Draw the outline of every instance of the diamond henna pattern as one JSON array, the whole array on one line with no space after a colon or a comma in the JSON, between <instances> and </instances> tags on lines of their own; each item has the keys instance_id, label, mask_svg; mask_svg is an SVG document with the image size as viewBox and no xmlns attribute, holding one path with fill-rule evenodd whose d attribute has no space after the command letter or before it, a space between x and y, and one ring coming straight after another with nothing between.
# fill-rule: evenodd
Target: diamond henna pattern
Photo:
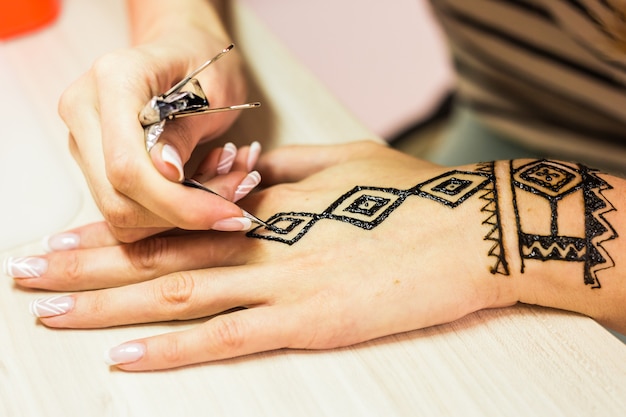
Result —
<instances>
[{"instance_id":1,"label":"diamond henna pattern","mask_svg":"<svg viewBox=\"0 0 626 417\"><path fill-rule=\"evenodd\" d=\"M476 172L466 171L452 171L441 175L423 183L417 185L412 191L417 195L437 201L449 207L453 208L462 203L485 186L489 181L493 181L492 174L480 171Z\"/></svg>"},{"instance_id":2,"label":"diamond henna pattern","mask_svg":"<svg viewBox=\"0 0 626 417\"><path fill-rule=\"evenodd\" d=\"M582 185L582 180L581 173L577 170L567 165L553 161L539 160L541 161L532 162L517 169L514 174L513 179L518 187L551 200L563 199L567 195L580 189Z\"/></svg>"},{"instance_id":3,"label":"diamond henna pattern","mask_svg":"<svg viewBox=\"0 0 626 417\"><path fill-rule=\"evenodd\" d=\"M408 195L406 191L389 188L381 188L357 186L334 202L329 208L324 211L323 216L325 218L342 221L368 230L374 228L388 217L388 215L404 201Z\"/></svg>"},{"instance_id":4,"label":"diamond henna pattern","mask_svg":"<svg viewBox=\"0 0 626 417\"><path fill-rule=\"evenodd\" d=\"M280 242L291 245L298 241L322 216L309 213L278 213L266 221L273 228L271 229L261 226L248 232L247 236Z\"/></svg>"},{"instance_id":5,"label":"diamond henna pattern","mask_svg":"<svg viewBox=\"0 0 626 417\"><path fill-rule=\"evenodd\" d=\"M510 161L512 207L515 217L522 274L525 268L525 261L555 261L578 262L584 264L584 283L600 289L598 272L616 266L614 261L604 246L605 242L615 239L619 236L604 216L616 209L603 193L614 188L598 175L598 171L580 165L544 160L537 160L532 162ZM291 245L301 239L319 220L336 220L369 230L380 224L409 197L418 197L434 201L450 208L456 208L476 194L483 203L479 211L486 216L482 223L487 229L484 240L493 243L487 254L495 260L490 269L492 274L509 275L510 271L503 243L498 193L495 175L495 162L477 164L475 171L453 170L421 183L408 190L358 186L347 192L321 213L278 213L267 221L271 228L260 226L248 232L247 236L280 242ZM584 223L561 221L558 213L568 206L580 211L584 205ZM545 200L545 204L537 204L537 198ZM533 198L519 198L524 193Z\"/></svg>"},{"instance_id":6,"label":"diamond henna pattern","mask_svg":"<svg viewBox=\"0 0 626 417\"><path fill-rule=\"evenodd\" d=\"M408 190L362 186L357 186L343 195L321 213L278 213L266 221L272 228L260 226L248 232L246 236L280 242L291 245L301 239L315 223L321 220L336 220L368 230L372 229L382 222L411 195L433 200L451 208L458 206L482 189L486 189L481 198L489 201L482 211L487 212L490 230L486 239L495 242L489 255L498 258L492 273L508 273L500 238L496 221L497 215L492 211L497 209L494 183L493 163L479 166L478 172L464 171L452 171L419 184Z\"/></svg>"}]
</instances>

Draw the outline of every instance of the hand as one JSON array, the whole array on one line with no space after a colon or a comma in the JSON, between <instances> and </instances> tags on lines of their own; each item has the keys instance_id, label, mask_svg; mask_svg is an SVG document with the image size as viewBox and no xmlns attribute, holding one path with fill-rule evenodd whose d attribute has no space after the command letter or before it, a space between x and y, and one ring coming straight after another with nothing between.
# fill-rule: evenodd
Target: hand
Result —
<instances>
[{"instance_id":1,"label":"hand","mask_svg":"<svg viewBox=\"0 0 626 417\"><path fill-rule=\"evenodd\" d=\"M143 129L138 120L138 113L152 97L164 92L203 62L228 45L230 40L217 24L202 27L172 13L166 25L156 18L160 30L144 30L151 34L136 46L111 53L99 58L91 69L66 90L60 101L59 111L70 131L70 149L84 174L94 198L116 238L122 241L133 241L174 226L189 229L210 229L217 220L241 216L241 212L235 205L211 195L198 193L177 184L182 178L184 165L199 142L216 137L233 123L237 112L198 116L168 123L158 144L146 154ZM213 107L243 103L247 97L239 53L235 50L197 76ZM225 195L232 195L249 170L245 170L224 176L211 175L211 186ZM185 12L203 16L210 2L194 2L194 7L185 3ZM181 200L187 202L183 211L180 205Z\"/></svg>"},{"instance_id":2,"label":"hand","mask_svg":"<svg viewBox=\"0 0 626 417\"><path fill-rule=\"evenodd\" d=\"M169 368L281 348L325 349L353 344L386 335L448 322L483 308L514 304L517 300L510 278L491 275L494 259L487 255L493 243L483 239L488 233L481 210L485 202L476 195L454 209L431 199L411 195L389 212L386 219L370 230L340 219L321 218L293 244L220 232L171 233L129 244L110 245L114 241L103 224L93 224L71 231L81 242L80 249L9 261L6 269L16 277L27 270L17 264L30 265L31 277L16 279L20 286L60 291L83 291L35 301L31 308L46 326L62 328L96 328L158 321L195 319L217 315L188 330L131 341L109 351L111 362L126 370L145 370ZM451 170L430 164L373 143L360 143L352 145L284 148L265 155L258 164L266 179L277 184L245 198L247 210L265 219L275 213L322 213L357 185L407 190ZM368 191L375 198L365 198L350 211L339 209L336 214L352 213L355 218L369 218L357 212L370 210L383 197L392 198L386 208L393 206L393 194ZM290 239L298 233L274 234L258 229L259 235ZM286 222L274 224L287 229ZM476 166L463 167L474 172Z\"/></svg>"}]
</instances>

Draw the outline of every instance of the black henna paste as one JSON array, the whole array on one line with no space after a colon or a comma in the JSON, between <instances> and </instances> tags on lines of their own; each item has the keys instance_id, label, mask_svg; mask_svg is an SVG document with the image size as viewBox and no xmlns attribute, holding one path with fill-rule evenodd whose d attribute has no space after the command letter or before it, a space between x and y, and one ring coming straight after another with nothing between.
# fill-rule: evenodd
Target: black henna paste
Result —
<instances>
[{"instance_id":1,"label":"black henna paste","mask_svg":"<svg viewBox=\"0 0 626 417\"><path fill-rule=\"evenodd\" d=\"M504 247L502 243L501 221L497 188L495 180L495 162L484 163L478 164L478 170L489 173L492 179L485 187L479 198L485 202L484 206L481 208L481 212L486 213L488 217L481 223L488 226L489 230L484 240L494 242L487 255L496 258L495 264L490 271L493 274L509 275L509 267L506 259Z\"/></svg>"},{"instance_id":2,"label":"black henna paste","mask_svg":"<svg viewBox=\"0 0 626 417\"><path fill-rule=\"evenodd\" d=\"M246 236L281 242L292 245L305 235L316 222L323 219L338 220L368 230L374 228L388 217L412 192L389 188L384 188L357 186L342 196L320 214L296 212L275 214L266 222L274 228L274 230L261 226L248 232Z\"/></svg>"},{"instance_id":3,"label":"black henna paste","mask_svg":"<svg viewBox=\"0 0 626 417\"><path fill-rule=\"evenodd\" d=\"M524 272L525 260L584 262L584 283L595 288L601 288L596 272L615 266L613 259L601 244L618 236L616 232L604 217L606 213L616 210L602 193L613 188L597 175L598 171L590 169L582 165L567 164L548 160L539 160L516 166L514 161L510 161L511 183L513 194L513 204L518 233L520 256L522 260L521 272ZM535 198L541 198L547 201L549 209L549 227L542 231L536 219L528 218L527 211L521 207L522 203L520 198L523 193ZM580 213L584 227L577 230L561 230L559 223L559 211L568 205L577 206L581 200L584 207L584 213ZM541 216L540 211L535 210L533 216Z\"/></svg>"},{"instance_id":4,"label":"black henna paste","mask_svg":"<svg viewBox=\"0 0 626 417\"><path fill-rule=\"evenodd\" d=\"M480 210L488 216L482 223L490 227L484 239L493 243L487 255L496 258L495 265L489 270L494 274L508 275L509 271L502 244L496 186L495 185L494 162L478 164L477 171L451 171L421 183L408 190L362 186L357 186L343 195L321 213L292 212L276 214L266 221L273 229L260 226L246 234L250 237L264 239L292 245L302 238L316 222L324 219L341 221L368 230L372 229L382 222L400 205L410 196L416 196L432 200L454 209L479 191L480 199L486 202Z\"/></svg>"}]
</instances>

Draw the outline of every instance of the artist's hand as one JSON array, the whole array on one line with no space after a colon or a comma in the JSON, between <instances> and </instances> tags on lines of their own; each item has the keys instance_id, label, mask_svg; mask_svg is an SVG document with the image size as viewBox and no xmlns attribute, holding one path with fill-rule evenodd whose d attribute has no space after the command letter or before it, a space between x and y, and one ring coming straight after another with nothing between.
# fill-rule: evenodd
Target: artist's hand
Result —
<instances>
[{"instance_id":1,"label":"artist's hand","mask_svg":"<svg viewBox=\"0 0 626 417\"><path fill-rule=\"evenodd\" d=\"M183 166L200 141L213 138L223 132L233 123L237 112L232 112L193 117L168 123L157 145L147 155L144 140L144 133L138 119L139 112L151 98L164 92L198 66L230 44L230 40L217 23L204 22L206 27L187 20L208 13L209 2L188 2L174 5L182 12L182 18L172 12L165 25L158 18L136 30L146 35L138 39L135 46L113 52L99 58L87 72L65 91L60 101L59 111L70 131L70 149L84 174L94 198L116 238L123 241L133 241L173 226L191 229L210 229L217 220L241 216L241 211L234 205L209 194L201 194L177 184L183 176ZM240 104L246 100L246 87L242 74L241 59L236 49L197 76L212 107ZM251 168L245 168L229 176L216 176L214 171L203 175L214 177L211 186L218 192L231 196ZM143 12L159 7L170 7L156 2Z\"/></svg>"},{"instance_id":2,"label":"artist's hand","mask_svg":"<svg viewBox=\"0 0 626 417\"><path fill-rule=\"evenodd\" d=\"M102 223L73 230L83 244L79 250L61 251L8 264L10 271L35 271L30 277L16 280L20 286L61 291L91 290L39 300L31 306L46 326L62 328L96 328L148 322L195 319L223 313L189 329L128 342L109 351L110 360L125 370L163 369L282 348L324 349L348 345L387 335L451 321L482 308L512 304L517 300L509 277L491 275L490 270L497 259L488 255L493 242L484 240L490 229L483 223L489 213L481 211L486 202L477 195L454 208L432 199L413 195L394 205L396 194L369 190L359 202L349 197L351 209L336 202L356 185L407 190L449 171L372 143L360 143L351 145L283 148L263 156L258 166L265 178L278 184L245 198L246 209L264 219L276 213L311 213L295 215L306 222L325 212L350 218L321 218L306 231L302 223L294 227L305 232L291 245L278 241L248 237L242 233L199 232L162 235L129 244L107 246L111 238ZM273 233L259 230L262 236L288 240L299 233ZM370 220L383 216L379 225L368 230L353 219ZM289 221L275 223L286 230Z\"/></svg>"}]
</instances>

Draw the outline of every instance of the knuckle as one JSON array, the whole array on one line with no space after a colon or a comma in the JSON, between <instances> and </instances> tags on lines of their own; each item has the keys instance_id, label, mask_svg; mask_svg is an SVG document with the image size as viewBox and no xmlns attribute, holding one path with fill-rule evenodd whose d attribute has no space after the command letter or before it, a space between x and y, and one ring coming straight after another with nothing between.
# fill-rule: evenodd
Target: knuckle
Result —
<instances>
[{"instance_id":1,"label":"knuckle","mask_svg":"<svg viewBox=\"0 0 626 417\"><path fill-rule=\"evenodd\" d=\"M63 253L63 258L64 263L63 268L63 276L65 281L70 285L74 286L83 279L84 275L84 265L81 259L76 251L68 251Z\"/></svg>"},{"instance_id":2,"label":"knuckle","mask_svg":"<svg viewBox=\"0 0 626 417\"><path fill-rule=\"evenodd\" d=\"M57 110L59 115L65 123L69 122L70 118L73 113L72 109L76 104L77 97L75 91L74 87L70 87L64 91L59 98Z\"/></svg>"},{"instance_id":3,"label":"knuckle","mask_svg":"<svg viewBox=\"0 0 626 417\"><path fill-rule=\"evenodd\" d=\"M78 146L78 144L73 134L68 134L68 143L67 141L69 151L76 162L77 161L80 165L80 154Z\"/></svg>"},{"instance_id":4,"label":"knuckle","mask_svg":"<svg viewBox=\"0 0 626 417\"><path fill-rule=\"evenodd\" d=\"M91 321L93 321L93 325L99 326L104 325L111 325L108 322L109 316L107 308L111 304L109 299L107 300L105 293L101 291L96 291L91 293L88 299L88 313Z\"/></svg>"},{"instance_id":5,"label":"knuckle","mask_svg":"<svg viewBox=\"0 0 626 417\"><path fill-rule=\"evenodd\" d=\"M184 272L166 276L162 278L157 288L156 296L158 303L171 313L177 316L183 315L190 309L190 302L193 295L195 285L193 277L188 272Z\"/></svg>"},{"instance_id":6,"label":"knuckle","mask_svg":"<svg viewBox=\"0 0 626 417\"><path fill-rule=\"evenodd\" d=\"M90 78L85 75L76 80L62 92L57 103L57 111L62 120L71 127L72 126L72 122L78 120L80 112L79 110L84 108L84 91L89 88Z\"/></svg>"},{"instance_id":7,"label":"knuckle","mask_svg":"<svg viewBox=\"0 0 626 417\"><path fill-rule=\"evenodd\" d=\"M184 350L181 346L179 339L173 334L162 335L162 342L161 351L162 359L168 367L172 367L184 362L185 358Z\"/></svg>"},{"instance_id":8,"label":"knuckle","mask_svg":"<svg viewBox=\"0 0 626 417\"><path fill-rule=\"evenodd\" d=\"M169 248L168 239L161 237L152 237L135 242L127 247L127 255L130 262L134 269L144 272L153 272L158 271L167 255Z\"/></svg>"},{"instance_id":9,"label":"knuckle","mask_svg":"<svg viewBox=\"0 0 626 417\"><path fill-rule=\"evenodd\" d=\"M114 188L124 194L127 194L133 190L138 177L135 171L135 166L132 160L126 152L120 151L106 159L106 177Z\"/></svg>"},{"instance_id":10,"label":"knuckle","mask_svg":"<svg viewBox=\"0 0 626 417\"><path fill-rule=\"evenodd\" d=\"M113 236L116 240L122 243L132 243L137 241L137 237L135 233L131 230L124 228L118 228L110 225L110 229Z\"/></svg>"},{"instance_id":11,"label":"knuckle","mask_svg":"<svg viewBox=\"0 0 626 417\"><path fill-rule=\"evenodd\" d=\"M114 228L125 228L138 226L139 222L138 212L132 209L126 201L117 195L112 195L108 193L100 196L100 203L99 205L102 213L107 223Z\"/></svg>"},{"instance_id":12,"label":"knuckle","mask_svg":"<svg viewBox=\"0 0 626 417\"><path fill-rule=\"evenodd\" d=\"M101 78L109 78L111 73L116 70L118 70L120 66L120 62L123 62L122 52L121 50L104 54L95 59L91 68L91 72L95 75L96 79Z\"/></svg>"},{"instance_id":13,"label":"knuckle","mask_svg":"<svg viewBox=\"0 0 626 417\"><path fill-rule=\"evenodd\" d=\"M241 321L238 320L228 315L224 315L214 319L214 322L212 327L213 333L212 341L214 339L215 346L218 350L227 353L239 350L244 344L244 330Z\"/></svg>"}]
</instances>

